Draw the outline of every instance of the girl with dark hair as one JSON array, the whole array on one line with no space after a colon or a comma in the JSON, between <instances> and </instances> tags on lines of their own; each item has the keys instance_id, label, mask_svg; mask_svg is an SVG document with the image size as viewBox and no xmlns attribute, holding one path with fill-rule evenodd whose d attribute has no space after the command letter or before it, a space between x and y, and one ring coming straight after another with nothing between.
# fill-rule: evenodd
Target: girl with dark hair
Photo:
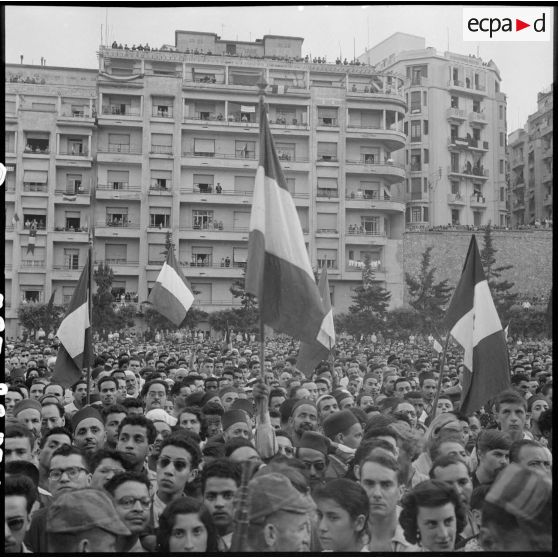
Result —
<instances>
[{"instance_id":1,"label":"girl with dark hair","mask_svg":"<svg viewBox=\"0 0 558 558\"><path fill-rule=\"evenodd\" d=\"M463 531L466 521L465 508L459 496L453 487L444 482L436 480L428 480L419 483L410 491L404 495L401 502L402 508L399 518L406 540L418 545L420 549L426 552L438 552L445 553L454 551L457 534Z\"/></svg>"},{"instance_id":2,"label":"girl with dark hair","mask_svg":"<svg viewBox=\"0 0 558 558\"><path fill-rule=\"evenodd\" d=\"M313 496L318 508L318 536L323 549L328 551L353 553L360 552L369 539L366 532L369 510L369 502L366 493L360 485L355 482L345 479L334 479L315 489Z\"/></svg>"},{"instance_id":3,"label":"girl with dark hair","mask_svg":"<svg viewBox=\"0 0 558 558\"><path fill-rule=\"evenodd\" d=\"M219 537L209 511L204 504L193 498L187 497L182 497L170 503L164 510L159 519L159 526L157 534L157 549L161 554L176 553L216 553L218 549L218 541Z\"/></svg>"}]
</instances>

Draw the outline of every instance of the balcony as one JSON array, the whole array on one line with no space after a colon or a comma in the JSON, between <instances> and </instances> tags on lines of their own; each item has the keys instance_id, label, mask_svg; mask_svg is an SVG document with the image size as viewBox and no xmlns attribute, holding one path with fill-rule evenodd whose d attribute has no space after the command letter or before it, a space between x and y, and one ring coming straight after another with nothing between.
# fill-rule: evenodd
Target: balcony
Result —
<instances>
[{"instance_id":1,"label":"balcony","mask_svg":"<svg viewBox=\"0 0 558 558\"><path fill-rule=\"evenodd\" d=\"M248 227L220 226L214 224L211 226L182 226L179 228L180 232L185 233L180 238L185 238L198 240L202 239L207 240L220 240L239 241L248 240Z\"/></svg>"},{"instance_id":2,"label":"balcony","mask_svg":"<svg viewBox=\"0 0 558 558\"><path fill-rule=\"evenodd\" d=\"M58 226L54 228L52 237L54 242L75 242L84 243L88 242L89 238L89 232L87 227L83 226L76 229L69 227Z\"/></svg>"},{"instance_id":3,"label":"balcony","mask_svg":"<svg viewBox=\"0 0 558 558\"><path fill-rule=\"evenodd\" d=\"M242 152L233 153L213 152L182 152L183 159L181 164L184 166L207 166L219 168L227 168L233 166L237 166L245 168L256 169L258 164L254 151L249 151L245 154Z\"/></svg>"},{"instance_id":4,"label":"balcony","mask_svg":"<svg viewBox=\"0 0 558 558\"><path fill-rule=\"evenodd\" d=\"M475 124L486 125L487 123L485 114L482 112L470 112L469 115L469 120L470 122Z\"/></svg>"},{"instance_id":5,"label":"balcony","mask_svg":"<svg viewBox=\"0 0 558 558\"><path fill-rule=\"evenodd\" d=\"M322 117L318 117L318 119L317 124L316 122L317 127L326 127L330 128L333 127L339 127L339 123L337 118Z\"/></svg>"},{"instance_id":6,"label":"balcony","mask_svg":"<svg viewBox=\"0 0 558 558\"><path fill-rule=\"evenodd\" d=\"M407 138L403 131L391 129L375 128L370 125L362 125L348 124L346 130L347 139L360 139L364 138L383 142L387 151L395 151L404 148Z\"/></svg>"},{"instance_id":7,"label":"balcony","mask_svg":"<svg viewBox=\"0 0 558 558\"><path fill-rule=\"evenodd\" d=\"M26 193L48 193L48 184L44 183L25 183L24 181L23 186L23 192Z\"/></svg>"},{"instance_id":8,"label":"balcony","mask_svg":"<svg viewBox=\"0 0 558 558\"><path fill-rule=\"evenodd\" d=\"M466 202L462 195L458 193L456 194L450 193L447 195L448 203L451 205L464 206Z\"/></svg>"},{"instance_id":9,"label":"balcony","mask_svg":"<svg viewBox=\"0 0 558 558\"><path fill-rule=\"evenodd\" d=\"M137 199L141 198L141 185L131 185L127 182L110 182L107 184L97 184L95 195L96 199L125 199L123 200Z\"/></svg>"},{"instance_id":10,"label":"balcony","mask_svg":"<svg viewBox=\"0 0 558 558\"><path fill-rule=\"evenodd\" d=\"M469 204L471 208L478 208L485 209L487 206L485 197L481 195L474 195L470 197L470 202Z\"/></svg>"},{"instance_id":11,"label":"balcony","mask_svg":"<svg viewBox=\"0 0 558 558\"><path fill-rule=\"evenodd\" d=\"M322 237L326 238L335 237L337 238L339 236L339 232L337 229L329 228L317 228L316 231L316 236L318 237Z\"/></svg>"},{"instance_id":12,"label":"balcony","mask_svg":"<svg viewBox=\"0 0 558 558\"><path fill-rule=\"evenodd\" d=\"M400 101L403 108L405 105L405 94L402 87L398 88L395 86L383 85L383 79L385 76L379 75L381 76L366 76L372 78L373 85L352 84L346 93L347 100L373 100L379 100L383 99L391 101Z\"/></svg>"},{"instance_id":13,"label":"balcony","mask_svg":"<svg viewBox=\"0 0 558 558\"><path fill-rule=\"evenodd\" d=\"M446 118L449 120L455 120L461 122L465 121L467 117L466 111L462 109L454 108L449 108L446 112Z\"/></svg>"},{"instance_id":14,"label":"balcony","mask_svg":"<svg viewBox=\"0 0 558 558\"><path fill-rule=\"evenodd\" d=\"M450 91L456 92L469 95L476 96L486 96L486 86L479 84L474 85L469 82L465 82L461 80L453 79L449 79L447 86Z\"/></svg>"},{"instance_id":15,"label":"balcony","mask_svg":"<svg viewBox=\"0 0 558 558\"><path fill-rule=\"evenodd\" d=\"M20 262L20 268L25 269L41 269L45 268L45 260L31 259L22 259Z\"/></svg>"},{"instance_id":16,"label":"balcony","mask_svg":"<svg viewBox=\"0 0 558 558\"><path fill-rule=\"evenodd\" d=\"M385 244L387 237L385 232L370 231L361 226L349 226L346 231L346 235L347 235L356 241L358 236L364 238L367 242L376 243L380 243Z\"/></svg>"},{"instance_id":17,"label":"balcony","mask_svg":"<svg viewBox=\"0 0 558 558\"><path fill-rule=\"evenodd\" d=\"M124 238L126 237L139 238L141 230L139 223L132 223L129 221L122 223L108 219L104 220L98 220L95 224L95 234L96 236Z\"/></svg>"},{"instance_id":18,"label":"balcony","mask_svg":"<svg viewBox=\"0 0 558 558\"><path fill-rule=\"evenodd\" d=\"M511 168L514 169L525 165L525 160L521 157L515 157L511 159Z\"/></svg>"},{"instance_id":19,"label":"balcony","mask_svg":"<svg viewBox=\"0 0 558 558\"><path fill-rule=\"evenodd\" d=\"M361 158L360 160L346 160L346 172L380 176L387 182L390 184L401 182L406 176L406 174L404 166L394 162L384 163L371 163L366 160Z\"/></svg>"},{"instance_id":20,"label":"balcony","mask_svg":"<svg viewBox=\"0 0 558 558\"><path fill-rule=\"evenodd\" d=\"M228 266L225 262L225 258L223 258L220 264L215 262L216 258L203 262L197 262L193 260L190 262L185 262L181 261L180 264L183 268L183 273L190 278L197 277L231 278L239 278L243 276L244 270L246 264L243 262L232 262L229 256Z\"/></svg>"},{"instance_id":21,"label":"balcony","mask_svg":"<svg viewBox=\"0 0 558 558\"><path fill-rule=\"evenodd\" d=\"M489 176L489 169L485 169L482 165L479 167L466 166L462 169L457 168L449 166L448 169L448 175L450 175L468 178L469 177L473 177L484 180L487 180Z\"/></svg>"},{"instance_id":22,"label":"balcony","mask_svg":"<svg viewBox=\"0 0 558 558\"><path fill-rule=\"evenodd\" d=\"M546 170L546 168L543 172L542 177L542 183L551 182L552 182L553 176L552 171L550 170Z\"/></svg>"},{"instance_id":23,"label":"balcony","mask_svg":"<svg viewBox=\"0 0 558 558\"><path fill-rule=\"evenodd\" d=\"M515 200L513 203L512 210L515 211L520 211L525 209L525 203L524 199L518 199L520 200Z\"/></svg>"},{"instance_id":24,"label":"balcony","mask_svg":"<svg viewBox=\"0 0 558 558\"><path fill-rule=\"evenodd\" d=\"M141 119L142 117L141 110L129 107L125 105L124 106L119 104L120 105L106 105L102 107L101 112L102 117L113 119L119 119L123 118L130 119Z\"/></svg>"},{"instance_id":25,"label":"balcony","mask_svg":"<svg viewBox=\"0 0 558 558\"><path fill-rule=\"evenodd\" d=\"M156 145L151 145L150 150L150 154L153 155L161 155L172 156L173 154L173 148L172 146L164 145L158 145L154 144Z\"/></svg>"},{"instance_id":26,"label":"balcony","mask_svg":"<svg viewBox=\"0 0 558 558\"><path fill-rule=\"evenodd\" d=\"M553 198L552 194L546 194L544 199L543 204L545 206L552 206Z\"/></svg>"},{"instance_id":27,"label":"balcony","mask_svg":"<svg viewBox=\"0 0 558 558\"><path fill-rule=\"evenodd\" d=\"M88 149L85 147L80 148L60 149L56 155L58 157L89 157Z\"/></svg>"},{"instance_id":28,"label":"balcony","mask_svg":"<svg viewBox=\"0 0 558 558\"><path fill-rule=\"evenodd\" d=\"M57 118L60 124L81 125L85 124L89 126L94 125L94 116L88 107L84 107L80 110L73 110L67 107L68 106L63 106Z\"/></svg>"},{"instance_id":29,"label":"balcony","mask_svg":"<svg viewBox=\"0 0 558 558\"><path fill-rule=\"evenodd\" d=\"M23 157L49 158L50 154L50 147L42 147L26 145L23 152Z\"/></svg>"},{"instance_id":30,"label":"balcony","mask_svg":"<svg viewBox=\"0 0 558 558\"><path fill-rule=\"evenodd\" d=\"M489 147L489 142L469 137L464 138L456 136L451 136L448 140L448 146L454 148L461 148L474 150L481 151L488 151Z\"/></svg>"},{"instance_id":31,"label":"balcony","mask_svg":"<svg viewBox=\"0 0 558 558\"><path fill-rule=\"evenodd\" d=\"M346 201L345 205L346 209L379 209L386 212L404 212L405 208L405 201L404 197L388 196L379 197L375 191L373 195L360 191L346 193Z\"/></svg>"},{"instance_id":32,"label":"balcony","mask_svg":"<svg viewBox=\"0 0 558 558\"><path fill-rule=\"evenodd\" d=\"M115 275L133 275L137 274L140 270L138 261L133 261L125 259L106 259L104 260L95 260L93 265L97 266L103 264L110 266Z\"/></svg>"},{"instance_id":33,"label":"balcony","mask_svg":"<svg viewBox=\"0 0 558 558\"><path fill-rule=\"evenodd\" d=\"M97 156L99 162L105 162L109 163L118 162L140 164L142 161L142 150L141 145L138 146L126 144L109 144L107 145L99 145L97 149L98 157Z\"/></svg>"}]
</instances>

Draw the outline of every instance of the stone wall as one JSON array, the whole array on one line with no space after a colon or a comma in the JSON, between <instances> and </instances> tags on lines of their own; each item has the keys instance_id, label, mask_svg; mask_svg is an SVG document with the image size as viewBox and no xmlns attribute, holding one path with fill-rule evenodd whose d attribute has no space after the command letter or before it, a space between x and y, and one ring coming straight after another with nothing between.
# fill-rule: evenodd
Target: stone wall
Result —
<instances>
[{"instance_id":1,"label":"stone wall","mask_svg":"<svg viewBox=\"0 0 558 558\"><path fill-rule=\"evenodd\" d=\"M513 268L504 272L502 278L514 283L513 291L520 293L520 300L537 298L546 304L552 284L552 261L553 257L552 242L553 235L551 230L532 231L493 231L492 235L494 247L496 251L496 266L513 265ZM462 270L472 232L442 231L430 232L409 232L404 234L403 249L403 260L404 272L414 275L418 274L422 255L428 246L432 246L431 259L432 266L436 268L435 280L440 281L447 278L453 289L456 285ZM480 251L483 246L483 231L475 233ZM404 302L408 304L408 292L405 284Z\"/></svg>"}]
</instances>

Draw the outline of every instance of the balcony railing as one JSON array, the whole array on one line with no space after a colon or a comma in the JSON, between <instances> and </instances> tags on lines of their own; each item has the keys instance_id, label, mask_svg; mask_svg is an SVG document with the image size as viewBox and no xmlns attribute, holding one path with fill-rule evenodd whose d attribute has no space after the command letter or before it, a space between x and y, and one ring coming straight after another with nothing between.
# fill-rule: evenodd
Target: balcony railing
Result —
<instances>
[{"instance_id":1,"label":"balcony railing","mask_svg":"<svg viewBox=\"0 0 558 558\"><path fill-rule=\"evenodd\" d=\"M348 159L344 162L349 165L364 165L379 166L387 168L395 168L403 170L405 169L405 165L391 161L389 163L387 160L381 161L370 160L362 157L358 160L352 160Z\"/></svg>"},{"instance_id":2,"label":"balcony railing","mask_svg":"<svg viewBox=\"0 0 558 558\"><path fill-rule=\"evenodd\" d=\"M40 155L46 154L50 154L50 150L49 147L42 148L38 147L26 146L24 149L24 153L27 154L42 154Z\"/></svg>"},{"instance_id":3,"label":"balcony railing","mask_svg":"<svg viewBox=\"0 0 558 558\"><path fill-rule=\"evenodd\" d=\"M60 194L69 196L80 195L88 195L90 191L89 186L82 186L76 187L72 186L68 186L64 188L63 187L55 189L55 194Z\"/></svg>"},{"instance_id":4,"label":"balcony railing","mask_svg":"<svg viewBox=\"0 0 558 558\"><path fill-rule=\"evenodd\" d=\"M472 121L481 122L486 123L486 117L484 113L482 112L474 112L474 111L469 113L469 119Z\"/></svg>"},{"instance_id":5,"label":"balcony railing","mask_svg":"<svg viewBox=\"0 0 558 558\"><path fill-rule=\"evenodd\" d=\"M60 149L58 153L58 155L67 156L74 156L85 157L89 156L88 150L85 148L80 149L76 148L74 149Z\"/></svg>"},{"instance_id":6,"label":"balcony railing","mask_svg":"<svg viewBox=\"0 0 558 558\"><path fill-rule=\"evenodd\" d=\"M364 227L360 226L349 226L346 232L348 235L355 236L361 236L382 237L386 237L386 233L382 231L367 231Z\"/></svg>"},{"instance_id":7,"label":"balcony railing","mask_svg":"<svg viewBox=\"0 0 558 558\"><path fill-rule=\"evenodd\" d=\"M151 145L150 152L150 153L155 154L159 154L172 155L173 151L173 147L172 146L164 145L158 145L154 144L156 145Z\"/></svg>"},{"instance_id":8,"label":"balcony railing","mask_svg":"<svg viewBox=\"0 0 558 558\"><path fill-rule=\"evenodd\" d=\"M22 268L41 268L45 267L45 260L38 260L32 259L34 260L23 259L20 264Z\"/></svg>"},{"instance_id":9,"label":"balcony railing","mask_svg":"<svg viewBox=\"0 0 558 558\"><path fill-rule=\"evenodd\" d=\"M469 167L467 166L461 169L459 167L453 166L448 167L448 174L457 174L473 176L477 177L486 178L489 176L489 169L485 169L481 164L481 167Z\"/></svg>"},{"instance_id":10,"label":"balcony railing","mask_svg":"<svg viewBox=\"0 0 558 558\"><path fill-rule=\"evenodd\" d=\"M95 260L94 263L95 265L104 264L109 265L113 265L129 267L139 267L139 261L132 261L125 259L118 258L116 259Z\"/></svg>"},{"instance_id":11,"label":"balcony railing","mask_svg":"<svg viewBox=\"0 0 558 558\"><path fill-rule=\"evenodd\" d=\"M78 111L76 110L72 110L63 108L60 114L61 117L78 119L85 118L91 118L91 114L88 107Z\"/></svg>"},{"instance_id":12,"label":"balcony railing","mask_svg":"<svg viewBox=\"0 0 558 558\"><path fill-rule=\"evenodd\" d=\"M230 232L245 233L249 230L248 226L244 227L236 226L231 227L229 226L225 226L220 223L214 223L210 224L206 224L189 226L182 226L178 229L181 231L194 231L217 232Z\"/></svg>"},{"instance_id":13,"label":"balcony railing","mask_svg":"<svg viewBox=\"0 0 558 558\"><path fill-rule=\"evenodd\" d=\"M478 205L485 205L486 203L486 199L484 196L480 195L474 195L470 197L470 204L473 205L473 204Z\"/></svg>"},{"instance_id":14,"label":"balcony railing","mask_svg":"<svg viewBox=\"0 0 558 558\"><path fill-rule=\"evenodd\" d=\"M172 192L172 183L171 181L167 181L166 185L156 184L151 184L149 187L149 192L152 193L156 192L161 193L167 193L171 194Z\"/></svg>"},{"instance_id":15,"label":"balcony railing","mask_svg":"<svg viewBox=\"0 0 558 558\"><path fill-rule=\"evenodd\" d=\"M109 218L105 220L100 220L96 222L96 226L99 227L119 228L136 229L140 229L139 224L133 223L129 221L121 222L117 220L113 220Z\"/></svg>"},{"instance_id":16,"label":"balcony railing","mask_svg":"<svg viewBox=\"0 0 558 558\"><path fill-rule=\"evenodd\" d=\"M316 233L321 234L338 234L339 231L335 228L317 228L316 231Z\"/></svg>"},{"instance_id":17,"label":"balcony railing","mask_svg":"<svg viewBox=\"0 0 558 558\"><path fill-rule=\"evenodd\" d=\"M338 162L338 160L337 156L330 155L326 155L318 154L317 159L318 162Z\"/></svg>"},{"instance_id":18,"label":"balcony railing","mask_svg":"<svg viewBox=\"0 0 558 558\"><path fill-rule=\"evenodd\" d=\"M386 202L405 203L405 199L403 197L391 196L386 195L380 196L376 193L372 194L367 194L364 192L355 191L357 192L349 192L345 195L347 200L356 201Z\"/></svg>"},{"instance_id":19,"label":"balcony railing","mask_svg":"<svg viewBox=\"0 0 558 558\"><path fill-rule=\"evenodd\" d=\"M141 116L140 109L134 109L126 107L124 109L119 105L111 105L107 106L102 106L102 114L105 115L129 116L133 116L137 117Z\"/></svg>"},{"instance_id":20,"label":"balcony railing","mask_svg":"<svg viewBox=\"0 0 558 558\"><path fill-rule=\"evenodd\" d=\"M118 191L141 191L141 185L131 185L127 182L110 182L107 184L97 184L97 190Z\"/></svg>"},{"instance_id":21,"label":"balcony railing","mask_svg":"<svg viewBox=\"0 0 558 558\"><path fill-rule=\"evenodd\" d=\"M136 154L142 154L141 146L131 146L128 144L109 144L107 145L100 145L97 149L98 152L103 153L113 153Z\"/></svg>"},{"instance_id":22,"label":"balcony railing","mask_svg":"<svg viewBox=\"0 0 558 558\"><path fill-rule=\"evenodd\" d=\"M332 127L336 127L339 125L338 122L337 118L327 118L319 117L318 120L318 126Z\"/></svg>"},{"instance_id":23,"label":"balcony railing","mask_svg":"<svg viewBox=\"0 0 558 558\"><path fill-rule=\"evenodd\" d=\"M152 107L152 115L153 117L166 118L173 118L173 107L168 107L167 110L162 110L155 108L157 107Z\"/></svg>"},{"instance_id":24,"label":"balcony railing","mask_svg":"<svg viewBox=\"0 0 558 558\"><path fill-rule=\"evenodd\" d=\"M365 267L365 262L358 260L349 260L346 264L345 271L350 272L361 272ZM370 268L375 272L383 273L386 271L385 267L375 262L371 262Z\"/></svg>"},{"instance_id":25,"label":"balcony railing","mask_svg":"<svg viewBox=\"0 0 558 558\"><path fill-rule=\"evenodd\" d=\"M449 193L448 196L448 203L452 203L465 204L465 200L463 196L459 193Z\"/></svg>"},{"instance_id":26,"label":"balcony railing","mask_svg":"<svg viewBox=\"0 0 558 558\"><path fill-rule=\"evenodd\" d=\"M254 151L249 151L245 153L243 152L233 153L235 154L216 152L183 152L182 155L184 157L206 157L220 159L226 159L255 160L256 158Z\"/></svg>"},{"instance_id":27,"label":"balcony railing","mask_svg":"<svg viewBox=\"0 0 558 558\"><path fill-rule=\"evenodd\" d=\"M53 265L53 269L55 270L66 271L79 271L83 270L84 266L84 264L72 264L66 263L64 264L57 264Z\"/></svg>"},{"instance_id":28,"label":"balcony railing","mask_svg":"<svg viewBox=\"0 0 558 558\"><path fill-rule=\"evenodd\" d=\"M47 184L39 183L24 183L23 186L23 191L26 192L41 192L45 193L48 192L48 186Z\"/></svg>"},{"instance_id":29,"label":"balcony railing","mask_svg":"<svg viewBox=\"0 0 558 558\"><path fill-rule=\"evenodd\" d=\"M465 110L451 107L447 110L446 115L447 118L453 118L461 120L465 120L467 117L466 111Z\"/></svg>"},{"instance_id":30,"label":"balcony railing","mask_svg":"<svg viewBox=\"0 0 558 558\"><path fill-rule=\"evenodd\" d=\"M56 226L54 229L55 232L71 233L84 232L88 232L89 230L86 226L80 227L72 227Z\"/></svg>"},{"instance_id":31,"label":"balcony railing","mask_svg":"<svg viewBox=\"0 0 558 558\"><path fill-rule=\"evenodd\" d=\"M229 257L228 262L226 258L222 258L221 263L216 263L215 261L217 258L207 260L207 258L203 261L199 261L192 259L190 262L186 261L180 261L180 265L184 267L208 268L213 269L241 269L246 267L246 262L235 262Z\"/></svg>"}]
</instances>

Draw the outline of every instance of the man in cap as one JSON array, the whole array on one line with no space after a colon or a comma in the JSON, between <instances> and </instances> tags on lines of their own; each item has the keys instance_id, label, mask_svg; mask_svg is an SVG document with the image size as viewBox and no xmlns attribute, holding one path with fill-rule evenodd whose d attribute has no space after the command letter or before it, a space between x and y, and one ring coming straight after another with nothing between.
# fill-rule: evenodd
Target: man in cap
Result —
<instances>
[{"instance_id":1,"label":"man in cap","mask_svg":"<svg viewBox=\"0 0 558 558\"><path fill-rule=\"evenodd\" d=\"M325 476L326 479L340 478L344 477L348 469L348 463L354 455L354 452L359 446L362 440L363 434L362 426L354 414L349 410L344 410L327 416L322 425L325 436L333 442L349 448L353 451L344 452L329 456L329 464Z\"/></svg>"},{"instance_id":2,"label":"man in cap","mask_svg":"<svg viewBox=\"0 0 558 558\"><path fill-rule=\"evenodd\" d=\"M289 431L293 438L293 441L297 446L304 432L311 431L317 431L318 427L317 411L316 406L312 401L303 399L296 402L292 408L288 423Z\"/></svg>"},{"instance_id":3,"label":"man in cap","mask_svg":"<svg viewBox=\"0 0 558 558\"><path fill-rule=\"evenodd\" d=\"M553 525L552 516L552 483L549 478L512 462L505 468L492 485L486 496L482 511L482 517L479 538L482 549L486 552L514 553L521 552L532 552L536 554L551 553L553 549L552 538Z\"/></svg>"},{"instance_id":4,"label":"man in cap","mask_svg":"<svg viewBox=\"0 0 558 558\"><path fill-rule=\"evenodd\" d=\"M325 394L317 398L317 402L316 402L319 420L323 425L325 418L331 414L335 413L339 411L339 407L338 403L336 399L333 395L329 394Z\"/></svg>"},{"instance_id":5,"label":"man in cap","mask_svg":"<svg viewBox=\"0 0 558 558\"><path fill-rule=\"evenodd\" d=\"M249 417L245 411L241 409L232 409L225 412L222 417L223 433L223 440L226 442L233 438L240 437L250 440L252 438L252 434Z\"/></svg>"},{"instance_id":6,"label":"man in cap","mask_svg":"<svg viewBox=\"0 0 558 558\"><path fill-rule=\"evenodd\" d=\"M84 450L87 454L91 454L98 450L103 448L106 441L106 433L101 415L95 408L89 406L81 409L72 417L72 422L74 437L73 443L77 447Z\"/></svg>"},{"instance_id":7,"label":"man in cap","mask_svg":"<svg viewBox=\"0 0 558 558\"><path fill-rule=\"evenodd\" d=\"M116 552L118 537L131 535L130 531L119 517L109 496L104 492L90 488L84 488L62 494L52 503L48 510L46 527L48 539L48 553L87 553Z\"/></svg>"},{"instance_id":8,"label":"man in cap","mask_svg":"<svg viewBox=\"0 0 558 558\"><path fill-rule=\"evenodd\" d=\"M296 457L300 459L305 465L305 475L312 489L316 486L323 484L325 481L325 476L328 463L328 456L331 443L326 437L316 432L308 431L303 433L296 450Z\"/></svg>"},{"instance_id":9,"label":"man in cap","mask_svg":"<svg viewBox=\"0 0 558 558\"><path fill-rule=\"evenodd\" d=\"M34 434L36 438L39 438L41 433L41 405L38 400L30 399L24 399L15 405L13 411L13 415L18 422L30 430Z\"/></svg>"},{"instance_id":10,"label":"man in cap","mask_svg":"<svg viewBox=\"0 0 558 558\"><path fill-rule=\"evenodd\" d=\"M242 552L279 552L290 553L307 551L310 543L310 524L308 514L311 510L311 504L292 485L286 476L280 473L271 473L253 478L248 485L249 502L248 521L246 548L242 548Z\"/></svg>"}]
</instances>

